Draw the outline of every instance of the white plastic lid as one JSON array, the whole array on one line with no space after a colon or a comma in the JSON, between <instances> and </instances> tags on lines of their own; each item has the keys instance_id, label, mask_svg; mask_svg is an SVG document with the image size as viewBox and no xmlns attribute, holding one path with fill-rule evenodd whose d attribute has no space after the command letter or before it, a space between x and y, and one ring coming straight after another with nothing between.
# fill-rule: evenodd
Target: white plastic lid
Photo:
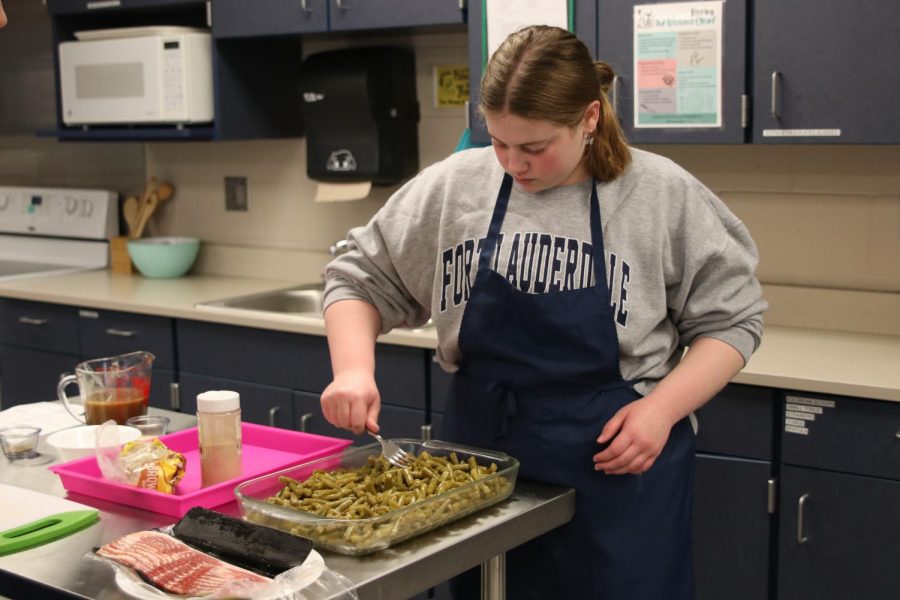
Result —
<instances>
[{"instance_id":1,"label":"white plastic lid","mask_svg":"<svg viewBox=\"0 0 900 600\"><path fill-rule=\"evenodd\" d=\"M238 392L227 390L213 390L198 394L197 399L197 408L199 412L212 413L223 413L240 409L240 396Z\"/></svg>"}]
</instances>

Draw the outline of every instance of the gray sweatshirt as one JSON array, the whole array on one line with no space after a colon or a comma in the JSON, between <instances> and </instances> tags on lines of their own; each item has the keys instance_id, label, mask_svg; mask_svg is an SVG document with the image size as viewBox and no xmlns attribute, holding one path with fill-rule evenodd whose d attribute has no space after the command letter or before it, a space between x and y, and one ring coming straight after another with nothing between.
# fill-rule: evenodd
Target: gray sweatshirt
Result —
<instances>
[{"instance_id":1,"label":"gray sweatshirt","mask_svg":"<svg viewBox=\"0 0 900 600\"><path fill-rule=\"evenodd\" d=\"M619 342L621 373L626 380L639 380L638 391L646 393L677 364L684 348L700 335L718 338L736 348L746 361L761 341L762 313L767 306L754 273L758 259L756 247L744 225L710 190L669 159L632 148L633 161L620 178L598 185L608 285ZM444 370L455 372L460 360L458 333L504 172L489 147L459 152L425 169L395 193L366 226L352 229L348 235L350 252L333 260L326 268L325 306L343 299L364 299L373 304L381 315L383 333L401 325L420 325L432 316L438 337L437 357ZM574 289L594 284L589 220L590 180L537 193L524 192L514 185L493 266L512 285L527 293Z\"/></svg>"}]
</instances>

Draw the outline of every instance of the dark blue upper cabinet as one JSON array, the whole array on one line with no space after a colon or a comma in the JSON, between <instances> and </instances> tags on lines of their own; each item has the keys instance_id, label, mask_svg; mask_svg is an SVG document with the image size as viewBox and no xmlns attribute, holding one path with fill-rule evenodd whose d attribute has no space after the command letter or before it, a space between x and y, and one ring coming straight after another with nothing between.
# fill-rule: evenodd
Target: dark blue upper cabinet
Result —
<instances>
[{"instance_id":1,"label":"dark blue upper cabinet","mask_svg":"<svg viewBox=\"0 0 900 600\"><path fill-rule=\"evenodd\" d=\"M721 126L685 127L635 127L635 84L636 80L634 48L634 9L636 5L649 5L645 0L597 0L597 57L613 66L618 76L609 96L615 103L622 127L630 143L743 143L746 137L747 117L745 108L747 104L746 79L747 51L747 0L729 0L723 3L722 38L722 57L716 57L721 73ZM674 0L663 0L659 4L670 3ZM676 86L680 76L676 73Z\"/></svg>"},{"instance_id":2,"label":"dark blue upper cabinet","mask_svg":"<svg viewBox=\"0 0 900 600\"><path fill-rule=\"evenodd\" d=\"M229 38L300 34L328 31L328 0L254 0L251 4L244 0L214 0L212 6L212 33L215 38Z\"/></svg>"},{"instance_id":3,"label":"dark blue upper cabinet","mask_svg":"<svg viewBox=\"0 0 900 600\"><path fill-rule=\"evenodd\" d=\"M327 0L306 0L308 7L317 7L318 12L300 11L301 0L254 0L252 9L246 0L107 0L101 2L80 0L48 0L47 6L53 25L52 43L55 55L59 43L74 40L78 31L154 26L184 26L213 29L212 61L214 113L213 123L179 125L167 124L104 125L83 127L66 125L62 119L59 89L59 63L55 61L57 129L38 135L50 135L65 140L151 141L156 140L234 140L297 137L303 133L295 81L289 74L298 72L302 59L301 38L295 35L255 35L280 25L283 34L296 32L293 28L306 27L316 15L323 30L327 20ZM293 9L296 20L291 22L287 15Z\"/></svg>"},{"instance_id":4,"label":"dark blue upper cabinet","mask_svg":"<svg viewBox=\"0 0 900 600\"><path fill-rule=\"evenodd\" d=\"M277 36L333 31L367 30L400 27L427 26L465 23L465 11L460 5L460 0L339 0L254 0L251 8L246 0L212 0L213 35L218 38Z\"/></svg>"},{"instance_id":5,"label":"dark blue upper cabinet","mask_svg":"<svg viewBox=\"0 0 900 600\"><path fill-rule=\"evenodd\" d=\"M481 0L468 0L468 21L469 39L468 54L470 89L469 124L471 132L471 141L476 144L486 144L491 143L483 121L477 110L477 104L479 95L483 61L482 30L484 19ZM595 0L574 0L574 13L571 17L574 23L574 32L587 46L592 52L596 49L597 35L597 6Z\"/></svg>"},{"instance_id":6,"label":"dark blue upper cabinet","mask_svg":"<svg viewBox=\"0 0 900 600\"><path fill-rule=\"evenodd\" d=\"M330 30L337 31L379 29L383 28L438 25L447 24L462 24L466 22L464 6L466 3L459 0L380 0L376 2L369 0L328 0L330 13ZM481 0L469 0L471 4Z\"/></svg>"},{"instance_id":7,"label":"dark blue upper cabinet","mask_svg":"<svg viewBox=\"0 0 900 600\"><path fill-rule=\"evenodd\" d=\"M93 13L97 14L122 9L151 9L175 7L186 5L192 5L204 4L204 0L80 0L46 0L48 11L51 15Z\"/></svg>"},{"instance_id":8,"label":"dark blue upper cabinet","mask_svg":"<svg viewBox=\"0 0 900 600\"><path fill-rule=\"evenodd\" d=\"M900 54L900 38L896 30L900 17L900 4L895 0L868 0L864 2L847 2L843 0L756 0L754 20L754 78L753 141L770 143L900 144L900 118L896 109L900 90L897 74L897 58Z\"/></svg>"}]
</instances>

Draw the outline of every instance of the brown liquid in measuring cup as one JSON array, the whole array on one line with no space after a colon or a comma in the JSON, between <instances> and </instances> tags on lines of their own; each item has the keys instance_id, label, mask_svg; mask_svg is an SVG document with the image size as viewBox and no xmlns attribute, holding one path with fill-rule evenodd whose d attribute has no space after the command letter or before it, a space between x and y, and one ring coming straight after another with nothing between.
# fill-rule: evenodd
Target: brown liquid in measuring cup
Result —
<instances>
[{"instance_id":1,"label":"brown liquid in measuring cup","mask_svg":"<svg viewBox=\"0 0 900 600\"><path fill-rule=\"evenodd\" d=\"M92 392L84 401L85 419L88 424L101 424L110 419L123 426L130 417L146 414L147 406L147 399L141 390L133 388L114 388L102 391Z\"/></svg>"}]
</instances>

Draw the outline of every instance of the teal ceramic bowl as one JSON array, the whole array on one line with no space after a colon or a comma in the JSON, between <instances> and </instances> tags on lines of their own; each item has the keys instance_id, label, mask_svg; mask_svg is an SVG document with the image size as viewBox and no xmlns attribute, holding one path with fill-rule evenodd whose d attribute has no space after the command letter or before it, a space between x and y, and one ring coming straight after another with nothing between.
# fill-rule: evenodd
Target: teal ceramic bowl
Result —
<instances>
[{"instance_id":1,"label":"teal ceramic bowl","mask_svg":"<svg viewBox=\"0 0 900 600\"><path fill-rule=\"evenodd\" d=\"M128 245L129 254L134 264L143 275L150 278L173 278L182 276L189 271L196 259L199 251L200 239L189 237L151 237L137 240L129 240Z\"/></svg>"}]
</instances>

